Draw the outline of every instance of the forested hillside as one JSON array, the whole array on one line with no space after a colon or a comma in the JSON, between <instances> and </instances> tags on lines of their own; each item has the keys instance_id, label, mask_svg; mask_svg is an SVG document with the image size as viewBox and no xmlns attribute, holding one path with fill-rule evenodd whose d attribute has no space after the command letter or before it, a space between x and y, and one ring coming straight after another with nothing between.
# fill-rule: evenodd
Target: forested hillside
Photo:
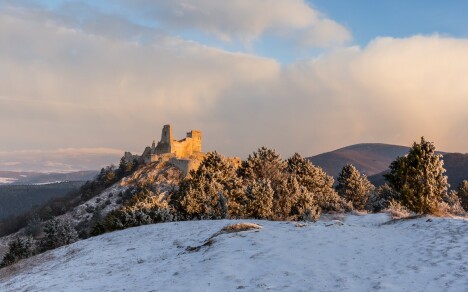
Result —
<instances>
[{"instance_id":1,"label":"forested hillside","mask_svg":"<svg viewBox=\"0 0 468 292\"><path fill-rule=\"evenodd\" d=\"M27 212L35 206L39 206L54 198L62 197L79 188L84 182L75 181L73 182L64 182L40 185L0 185L0 219L21 214Z\"/></svg>"}]
</instances>

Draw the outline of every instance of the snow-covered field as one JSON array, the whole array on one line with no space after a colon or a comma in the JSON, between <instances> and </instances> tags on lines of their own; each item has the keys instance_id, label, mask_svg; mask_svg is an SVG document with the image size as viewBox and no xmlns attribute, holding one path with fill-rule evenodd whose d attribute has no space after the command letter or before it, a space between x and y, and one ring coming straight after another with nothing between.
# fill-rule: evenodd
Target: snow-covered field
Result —
<instances>
[{"instance_id":1,"label":"snow-covered field","mask_svg":"<svg viewBox=\"0 0 468 292\"><path fill-rule=\"evenodd\" d=\"M138 227L93 238L31 258L11 267L0 271L0 291L261 291L265 290L280 291L468 291L468 221L464 219L421 218L408 220L391 221L385 213L361 216L348 215L344 220L325 220L309 224L244 220L260 224L264 227L257 231L223 234L215 237L211 245L202 246L208 238L228 224L238 222L231 220L179 222ZM201 246L200 250L189 252L185 249L189 246Z\"/></svg>"}]
</instances>

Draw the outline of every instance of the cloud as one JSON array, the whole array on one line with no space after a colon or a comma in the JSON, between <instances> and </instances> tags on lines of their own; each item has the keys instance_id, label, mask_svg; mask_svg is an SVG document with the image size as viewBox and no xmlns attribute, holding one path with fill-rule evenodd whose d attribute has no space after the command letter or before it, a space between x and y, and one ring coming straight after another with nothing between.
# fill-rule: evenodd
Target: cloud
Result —
<instances>
[{"instance_id":1,"label":"cloud","mask_svg":"<svg viewBox=\"0 0 468 292\"><path fill-rule=\"evenodd\" d=\"M293 41L308 47L326 47L347 42L351 39L351 34L348 29L327 17L309 5L303 0L251 0L247 1L241 0L222 1L214 0L194 0L190 1L180 0L162 0L158 1L142 0L120 0L119 3L126 5L134 11L138 11L149 19L170 30L197 30L214 36L225 41L237 41L250 42L266 34L273 34L287 39L294 35Z\"/></svg>"},{"instance_id":2,"label":"cloud","mask_svg":"<svg viewBox=\"0 0 468 292\"><path fill-rule=\"evenodd\" d=\"M28 163L62 163L65 169L99 167L103 164L116 163L125 149L139 154L154 139L159 139L162 124L173 123L176 137L182 138L188 129L203 129L205 150L217 150L228 155L245 156L260 146L275 147L285 156L297 151L306 156L359 142L381 142L408 145L422 135L435 142L439 149L447 151L466 151L468 144L467 132L468 84L464 80L468 73L468 40L435 35L404 38L378 38L365 47L338 47L317 58L284 65L274 60L246 53L232 53L169 35L159 35L148 42L140 42L91 28L85 30L42 10L11 7L0 12L0 135L1 146L0 163L19 160L26 169ZM236 27L234 23L219 30L231 35L244 34L247 28ZM272 28L260 23L252 36ZM99 147L123 149L107 154L107 150L97 151ZM37 152L27 150L25 155L19 149L44 149ZM275 27L283 27L280 20ZM92 150L88 154L83 148Z\"/></svg>"},{"instance_id":3,"label":"cloud","mask_svg":"<svg viewBox=\"0 0 468 292\"><path fill-rule=\"evenodd\" d=\"M55 172L87 170L98 170L112 163L117 164L125 151L119 149L105 148L67 148L65 149L41 150L27 150L5 151L0 151L0 170L19 171L32 171ZM7 159L15 159L15 162L12 162Z\"/></svg>"}]
</instances>

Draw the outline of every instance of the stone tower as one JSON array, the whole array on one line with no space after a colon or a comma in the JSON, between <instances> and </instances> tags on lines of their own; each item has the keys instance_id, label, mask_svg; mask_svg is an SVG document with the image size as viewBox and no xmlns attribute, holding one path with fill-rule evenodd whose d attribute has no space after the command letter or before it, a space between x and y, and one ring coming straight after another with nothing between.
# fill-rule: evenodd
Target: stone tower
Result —
<instances>
[{"instance_id":1,"label":"stone tower","mask_svg":"<svg viewBox=\"0 0 468 292\"><path fill-rule=\"evenodd\" d=\"M164 125L162 130L161 139L161 143L166 143L170 144L172 141L173 140L172 131L171 125Z\"/></svg>"},{"instance_id":2,"label":"stone tower","mask_svg":"<svg viewBox=\"0 0 468 292\"><path fill-rule=\"evenodd\" d=\"M155 154L160 155L160 154L171 153L172 151L172 143L173 139L172 134L172 130L170 125L164 125L162 131L161 135L161 139L158 143L156 148L155 149Z\"/></svg>"}]
</instances>

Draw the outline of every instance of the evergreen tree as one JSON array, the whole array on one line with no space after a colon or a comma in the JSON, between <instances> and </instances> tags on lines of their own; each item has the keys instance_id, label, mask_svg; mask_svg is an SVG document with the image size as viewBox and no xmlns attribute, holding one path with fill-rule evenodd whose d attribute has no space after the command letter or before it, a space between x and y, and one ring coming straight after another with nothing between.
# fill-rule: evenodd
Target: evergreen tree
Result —
<instances>
[{"instance_id":1,"label":"evergreen tree","mask_svg":"<svg viewBox=\"0 0 468 292\"><path fill-rule=\"evenodd\" d=\"M259 179L254 181L252 185L248 186L246 190L246 196L248 200L247 210L249 217L260 219L270 219L273 213L272 209L273 205L273 198L274 192L270 182L268 179Z\"/></svg>"},{"instance_id":2,"label":"evergreen tree","mask_svg":"<svg viewBox=\"0 0 468 292\"><path fill-rule=\"evenodd\" d=\"M335 191L333 187L334 181L333 177L326 174L321 168L314 165L308 160L303 158L296 152L292 157L287 160L286 170L290 176L294 176L300 185L306 188L309 192L313 194L318 205L323 211L340 211L347 208L346 204L342 200Z\"/></svg>"},{"instance_id":3,"label":"evergreen tree","mask_svg":"<svg viewBox=\"0 0 468 292\"><path fill-rule=\"evenodd\" d=\"M78 240L78 233L72 225L72 223L68 220L61 221L55 218L46 222L44 226L44 231L45 235L40 242L40 250L45 251L59 247L65 245L70 244Z\"/></svg>"},{"instance_id":4,"label":"evergreen tree","mask_svg":"<svg viewBox=\"0 0 468 292\"><path fill-rule=\"evenodd\" d=\"M467 180L463 180L459 185L457 189L457 194L460 199L463 209L468 212L468 182Z\"/></svg>"},{"instance_id":5,"label":"evergreen tree","mask_svg":"<svg viewBox=\"0 0 468 292\"><path fill-rule=\"evenodd\" d=\"M238 171L239 175L246 181L251 183L257 180L269 180L271 184L274 189L285 179L285 175L284 171L286 164L281 158L279 154L274 150L262 147L257 150L258 151L249 156L247 160L242 162L242 164Z\"/></svg>"},{"instance_id":6,"label":"evergreen tree","mask_svg":"<svg viewBox=\"0 0 468 292\"><path fill-rule=\"evenodd\" d=\"M234 165L216 152L209 152L206 156L196 171L192 171L189 178L182 184L180 191L180 208L190 217L213 219L226 218L228 214L234 217L240 217L244 214L243 205L246 201L243 195L242 181L237 176L236 169ZM233 207L232 211L229 210Z\"/></svg>"},{"instance_id":7,"label":"evergreen tree","mask_svg":"<svg viewBox=\"0 0 468 292\"><path fill-rule=\"evenodd\" d=\"M385 176L390 186L400 194L399 199L402 205L414 212L419 213L429 214L437 212L439 204L447 196L448 186L446 172L443 166L442 155L436 154L434 144L427 141L422 137L420 143L414 142L407 155L403 157L399 157L390 164L390 173Z\"/></svg>"},{"instance_id":8,"label":"evergreen tree","mask_svg":"<svg viewBox=\"0 0 468 292\"><path fill-rule=\"evenodd\" d=\"M338 177L338 185L335 187L339 195L348 201L352 203L353 207L358 210L365 210L367 202L371 193L374 189L374 187L368 180L366 176L361 174L353 165L347 163L342 169Z\"/></svg>"},{"instance_id":9,"label":"evergreen tree","mask_svg":"<svg viewBox=\"0 0 468 292\"><path fill-rule=\"evenodd\" d=\"M17 237L8 243L8 251L4 256L2 261L0 267L4 267L12 264L22 259L28 258L28 257L32 256L33 252L32 245L32 239L28 237L26 238Z\"/></svg>"},{"instance_id":10,"label":"evergreen tree","mask_svg":"<svg viewBox=\"0 0 468 292\"><path fill-rule=\"evenodd\" d=\"M373 212L379 212L390 207L390 201L398 199L399 195L396 191L391 188L388 184L384 184L384 185L379 187L378 189L371 193L371 194L367 203L367 205L366 209Z\"/></svg>"}]
</instances>

